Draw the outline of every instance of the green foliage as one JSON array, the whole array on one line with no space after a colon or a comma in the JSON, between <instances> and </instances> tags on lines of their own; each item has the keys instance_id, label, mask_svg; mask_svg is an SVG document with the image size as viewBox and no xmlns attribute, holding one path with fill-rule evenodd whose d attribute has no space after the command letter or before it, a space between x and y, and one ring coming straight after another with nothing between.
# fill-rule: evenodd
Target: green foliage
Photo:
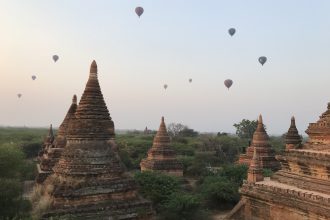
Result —
<instances>
[{"instance_id":1,"label":"green foliage","mask_svg":"<svg viewBox=\"0 0 330 220\"><path fill-rule=\"evenodd\" d=\"M263 169L263 176L266 177L271 177L272 176L274 172L270 169L265 169L267 168Z\"/></svg>"},{"instance_id":2,"label":"green foliage","mask_svg":"<svg viewBox=\"0 0 330 220\"><path fill-rule=\"evenodd\" d=\"M24 153L27 159L28 158L34 158L38 156L38 152L40 151L41 147L41 142L34 142L32 143L26 143L22 144L21 148Z\"/></svg>"},{"instance_id":3,"label":"green foliage","mask_svg":"<svg viewBox=\"0 0 330 220\"><path fill-rule=\"evenodd\" d=\"M269 142L273 149L275 150L276 154L278 154L282 153L285 149L285 147L284 138L280 136L270 136Z\"/></svg>"},{"instance_id":4,"label":"green foliage","mask_svg":"<svg viewBox=\"0 0 330 220\"><path fill-rule=\"evenodd\" d=\"M225 165L215 172L211 173L207 176L204 177L199 180L199 185L198 189L202 197L205 201L208 207L214 208L218 208L220 207L225 208L229 208L233 206L239 199L239 195L238 190L242 184L244 179L246 179L248 166L243 165Z\"/></svg>"},{"instance_id":5,"label":"green foliage","mask_svg":"<svg viewBox=\"0 0 330 220\"><path fill-rule=\"evenodd\" d=\"M21 180L22 176L22 169L25 164L23 160L24 155L20 148L12 144L4 144L0 146L0 208L0 217L11 219L25 216L25 214L31 207L28 201L23 200L21 196L22 194L22 184Z\"/></svg>"},{"instance_id":6,"label":"green foliage","mask_svg":"<svg viewBox=\"0 0 330 220\"><path fill-rule=\"evenodd\" d=\"M134 178L138 183L140 186L140 191L142 195L146 198L150 199L156 206L161 203L162 203L167 199L170 194L179 190L179 182L177 178L163 174L154 172L137 172L134 177Z\"/></svg>"},{"instance_id":7,"label":"green foliage","mask_svg":"<svg viewBox=\"0 0 330 220\"><path fill-rule=\"evenodd\" d=\"M47 134L49 129L45 128L24 128L0 127L0 145L6 143L10 143L19 146L25 143L42 143L44 138Z\"/></svg>"},{"instance_id":8,"label":"green foliage","mask_svg":"<svg viewBox=\"0 0 330 220\"><path fill-rule=\"evenodd\" d=\"M244 179L247 179L247 175L248 167L247 165L243 165L239 164L241 165L228 165L224 167L222 168L224 169L219 170L217 174L218 176L222 176L226 178L239 186L243 185L242 184Z\"/></svg>"},{"instance_id":9,"label":"green foliage","mask_svg":"<svg viewBox=\"0 0 330 220\"><path fill-rule=\"evenodd\" d=\"M144 134L137 135L131 134L127 134L125 135L118 135L117 138L117 143L119 151L119 154L122 158L122 162L124 163L128 170L139 169L140 167L139 165L142 159L145 158L148 150L152 145L153 137L152 135L142 135Z\"/></svg>"},{"instance_id":10,"label":"green foliage","mask_svg":"<svg viewBox=\"0 0 330 220\"><path fill-rule=\"evenodd\" d=\"M236 124L236 123L233 125L236 129L236 134L241 138L252 139L254 131L256 130L257 126L257 120L253 120L251 121L247 119L243 119L242 121Z\"/></svg>"},{"instance_id":11,"label":"green foliage","mask_svg":"<svg viewBox=\"0 0 330 220\"><path fill-rule=\"evenodd\" d=\"M221 206L225 206L229 204L234 204L239 201L238 184L231 181L227 178L223 176L208 176L206 177L205 177L202 183L199 187L199 189L202 195L207 202L208 205L212 207Z\"/></svg>"},{"instance_id":12,"label":"green foliage","mask_svg":"<svg viewBox=\"0 0 330 220\"><path fill-rule=\"evenodd\" d=\"M23 165L23 161L24 155L22 151L16 146L11 144L2 144L4 145L0 145L0 178L18 178L20 174L21 169Z\"/></svg>"},{"instance_id":13,"label":"green foliage","mask_svg":"<svg viewBox=\"0 0 330 220\"><path fill-rule=\"evenodd\" d=\"M204 212L201 211L201 200L198 196L186 193L187 192L175 192L170 195L169 195L167 199L161 207L161 211L162 219L175 220L180 220L207 219L207 217Z\"/></svg>"}]
</instances>

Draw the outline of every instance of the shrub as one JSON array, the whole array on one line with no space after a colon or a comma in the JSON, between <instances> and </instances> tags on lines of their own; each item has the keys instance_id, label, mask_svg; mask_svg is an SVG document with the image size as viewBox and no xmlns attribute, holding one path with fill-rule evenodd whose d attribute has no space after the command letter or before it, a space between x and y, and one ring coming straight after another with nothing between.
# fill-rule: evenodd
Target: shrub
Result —
<instances>
[{"instance_id":1,"label":"shrub","mask_svg":"<svg viewBox=\"0 0 330 220\"><path fill-rule=\"evenodd\" d=\"M173 192L167 199L161 207L161 218L163 219L176 220L184 220L203 219L207 219L207 216L205 216L205 213L201 212L201 205L200 198L197 196L193 195L183 192Z\"/></svg>"},{"instance_id":2,"label":"shrub","mask_svg":"<svg viewBox=\"0 0 330 220\"><path fill-rule=\"evenodd\" d=\"M140 193L146 198L150 199L156 206L166 200L170 194L179 190L179 183L178 178L160 173L154 172L137 172L134 177L140 186Z\"/></svg>"}]
</instances>

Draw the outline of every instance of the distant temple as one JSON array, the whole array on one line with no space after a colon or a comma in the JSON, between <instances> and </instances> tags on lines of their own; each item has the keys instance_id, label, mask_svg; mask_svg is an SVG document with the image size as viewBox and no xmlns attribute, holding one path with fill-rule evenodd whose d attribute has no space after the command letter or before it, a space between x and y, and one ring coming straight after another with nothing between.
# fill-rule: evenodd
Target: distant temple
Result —
<instances>
[{"instance_id":1,"label":"distant temple","mask_svg":"<svg viewBox=\"0 0 330 220\"><path fill-rule=\"evenodd\" d=\"M154 139L152 147L149 149L147 158L142 160L140 164L141 171L157 171L165 173L176 176L183 176L183 165L177 160L175 152L170 145L170 138L167 132L166 126L164 121L164 117L162 117L160 126L158 131Z\"/></svg>"},{"instance_id":2,"label":"distant temple","mask_svg":"<svg viewBox=\"0 0 330 220\"><path fill-rule=\"evenodd\" d=\"M74 114L77 108L77 98L74 94L72 101L72 103L62 123L59 128L55 139L51 125L48 136L46 138L41 151L39 152L38 159L39 163L37 165L37 174L36 183L42 183L49 175L53 173L53 167L58 161L60 157L64 147L66 144L66 136L68 125L70 121L74 116Z\"/></svg>"},{"instance_id":3,"label":"distant temple","mask_svg":"<svg viewBox=\"0 0 330 220\"><path fill-rule=\"evenodd\" d=\"M266 168L275 171L279 169L280 167L280 163L276 160L275 156L275 152L274 150L269 143L269 138L264 127L262 119L262 117L260 114L258 121L257 129L256 130L253 135L252 143L248 148L247 146L246 154L242 154L240 155L238 163L241 164L245 164L249 166L253 157L255 147L260 159L261 166L264 170Z\"/></svg>"},{"instance_id":4,"label":"distant temple","mask_svg":"<svg viewBox=\"0 0 330 220\"><path fill-rule=\"evenodd\" d=\"M313 220L323 220L330 219L330 104L329 102L327 111L321 115L319 120L315 123L311 123L306 131L309 136L309 140L305 144L301 145L301 138L296 128L294 118L291 119L291 124L285 139L286 143L286 149L284 154L277 157L281 163L282 168L272 176L270 180L262 179L259 177L251 178L254 162L250 164L248 180L244 182L240 190L241 196L240 201L227 217L227 219L240 219L245 220L256 219L279 220L283 219L294 220L308 219Z\"/></svg>"},{"instance_id":5,"label":"distant temple","mask_svg":"<svg viewBox=\"0 0 330 220\"><path fill-rule=\"evenodd\" d=\"M50 205L49 209L43 214L42 219L50 219L54 217L57 219L81 219L94 220L99 219L103 220L108 219L153 219L154 214L150 202L142 198L137 192L137 186L135 182L125 171L117 151L117 147L114 139L115 135L114 123L111 118L100 88L97 73L97 66L95 60L91 65L89 78L79 104L76 109L74 114L66 123L62 123L63 130L58 132L57 144L61 146L65 145L58 161L53 168L53 174L49 176L42 184L45 190L44 194L40 201L49 199Z\"/></svg>"}]
</instances>

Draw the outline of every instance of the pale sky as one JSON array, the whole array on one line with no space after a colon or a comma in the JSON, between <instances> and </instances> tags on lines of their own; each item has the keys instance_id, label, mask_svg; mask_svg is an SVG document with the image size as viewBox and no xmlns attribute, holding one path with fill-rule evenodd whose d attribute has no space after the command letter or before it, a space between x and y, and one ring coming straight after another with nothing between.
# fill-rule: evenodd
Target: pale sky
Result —
<instances>
[{"instance_id":1,"label":"pale sky","mask_svg":"<svg viewBox=\"0 0 330 220\"><path fill-rule=\"evenodd\" d=\"M51 122L55 126L59 126L69 107L73 93L78 95L78 101L87 81L90 64L94 58L98 64L100 84L106 102L117 129L142 129L146 126L152 129L158 129L161 116L165 116L166 123L179 122L199 131L226 132L235 132L233 125L245 118L253 120L261 113L269 134L281 134L287 131L291 116L295 114L298 131L304 134L309 122L315 122L320 114L325 111L330 98L330 0L274 0L270 1L252 0L207 0L203 1L165 0L92 0L0 0L0 125L21 126L48 126ZM229 91L224 87L223 81L229 78L235 82ZM144 7L144 13L139 19L134 11L136 6ZM262 67L258 62L258 56L267 56L268 62ZM233 37L229 37L228 30L233 26L237 31ZM55 54L59 55L59 61L54 63L51 57ZM37 79L32 82L31 75L36 75ZM164 83L168 84L167 90L162 89ZM23 93L22 97L18 100L17 93ZM192 77L192 83L187 82Z\"/></svg>"}]
</instances>

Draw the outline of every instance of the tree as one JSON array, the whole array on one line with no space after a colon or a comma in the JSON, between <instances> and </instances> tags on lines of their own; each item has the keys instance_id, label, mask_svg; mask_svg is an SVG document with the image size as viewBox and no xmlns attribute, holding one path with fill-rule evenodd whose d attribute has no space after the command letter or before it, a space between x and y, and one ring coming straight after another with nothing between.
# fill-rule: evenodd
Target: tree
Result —
<instances>
[{"instance_id":1,"label":"tree","mask_svg":"<svg viewBox=\"0 0 330 220\"><path fill-rule=\"evenodd\" d=\"M187 126L184 125L180 123L170 123L169 125L168 123L167 129L168 133L172 138L178 136L180 133L181 132L185 129L187 129Z\"/></svg>"},{"instance_id":2,"label":"tree","mask_svg":"<svg viewBox=\"0 0 330 220\"><path fill-rule=\"evenodd\" d=\"M23 162L24 155L20 148L14 145L9 144L0 145L0 216L4 219L15 219L13 218L21 219L31 207L30 203L27 201L22 199L22 185L21 181L22 175L22 169L24 166L24 160Z\"/></svg>"},{"instance_id":3,"label":"tree","mask_svg":"<svg viewBox=\"0 0 330 220\"><path fill-rule=\"evenodd\" d=\"M243 119L242 121L236 124L236 123L233 125L236 129L236 134L241 138L253 139L252 138L254 133L257 127L258 122L256 121L258 120L253 120L251 121L247 119Z\"/></svg>"},{"instance_id":4,"label":"tree","mask_svg":"<svg viewBox=\"0 0 330 220\"><path fill-rule=\"evenodd\" d=\"M226 177L222 176L208 176L204 178L203 182L199 187L199 189L202 195L208 204L215 207L222 206L232 205L236 203L239 199L238 186L237 184L227 179Z\"/></svg>"},{"instance_id":5,"label":"tree","mask_svg":"<svg viewBox=\"0 0 330 220\"><path fill-rule=\"evenodd\" d=\"M141 194L145 197L149 199L156 205L156 210L158 205L162 203L167 199L170 194L179 190L179 182L177 178L160 173L146 171L148 172L139 172L135 174L134 178L138 183L140 186L139 190Z\"/></svg>"},{"instance_id":6,"label":"tree","mask_svg":"<svg viewBox=\"0 0 330 220\"><path fill-rule=\"evenodd\" d=\"M184 192L173 192L164 203L161 208L161 214L163 218L163 219L174 220L184 220L203 219L207 219L207 216L201 210L201 204L200 199L198 196L194 195Z\"/></svg>"}]
</instances>

